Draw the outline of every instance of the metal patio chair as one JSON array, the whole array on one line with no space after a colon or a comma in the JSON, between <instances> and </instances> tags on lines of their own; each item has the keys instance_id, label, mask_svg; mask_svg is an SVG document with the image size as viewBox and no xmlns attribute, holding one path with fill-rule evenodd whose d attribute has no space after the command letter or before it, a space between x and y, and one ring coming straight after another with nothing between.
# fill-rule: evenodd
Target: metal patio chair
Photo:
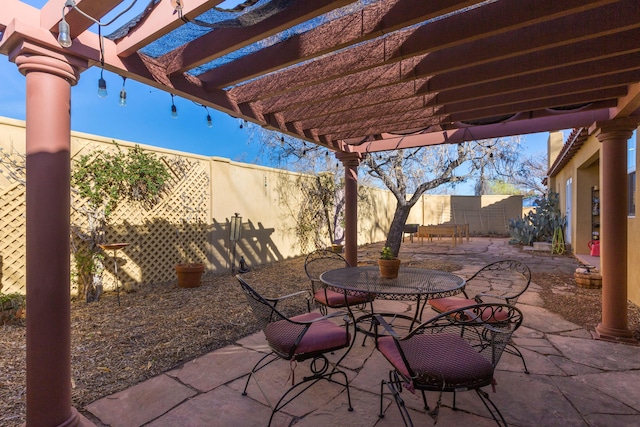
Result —
<instances>
[{"instance_id":1,"label":"metal patio chair","mask_svg":"<svg viewBox=\"0 0 640 427\"><path fill-rule=\"evenodd\" d=\"M328 308L342 308L352 306L356 306L363 310L367 304L371 313L373 313L373 303L375 295L367 293L359 295L345 295L345 293L336 291L329 288L320 280L320 276L323 272L334 269L349 267L351 266L342 255L326 249L319 249L307 255L304 266L305 272L311 283L311 292L315 302L322 314L326 314Z\"/></svg>"},{"instance_id":2,"label":"metal patio chair","mask_svg":"<svg viewBox=\"0 0 640 427\"><path fill-rule=\"evenodd\" d=\"M431 299L427 302L436 312L441 313L471 305L486 302L497 302L515 305L520 297L528 288L531 282L531 272L528 266L520 261L512 260L500 260L483 267L467 280L467 288L463 290L464 298L454 297ZM511 341L505 351L520 358L523 364L525 374L529 372L524 357L518 348ZM467 293L469 285L478 292L471 299Z\"/></svg>"},{"instance_id":3,"label":"metal patio chair","mask_svg":"<svg viewBox=\"0 0 640 427\"><path fill-rule=\"evenodd\" d=\"M271 351L259 360L252 369L248 377L242 394L247 396L247 388L252 377L272 410L268 426L276 413L320 380L325 380L345 387L349 411L353 410L351 403L348 379L346 373L337 366L347 354L348 350L334 362L330 361L325 354L351 347L353 343L349 327L353 322L348 321L346 312L335 312L325 316L315 312L288 317L276 308L279 302L308 292L304 291L276 298L267 298L262 296L249 285L240 275L236 275L249 304L263 331ZM255 376L258 371L279 359L298 362L310 359L310 375L304 377L285 391L276 404L272 405ZM341 326L329 319L345 315L345 326ZM334 379L334 375L343 379Z\"/></svg>"},{"instance_id":4,"label":"metal patio chair","mask_svg":"<svg viewBox=\"0 0 640 427\"><path fill-rule=\"evenodd\" d=\"M414 426L409 413L401 394L404 387L414 394L417 389L421 392L424 408L436 422L442 401L442 393L453 393L452 409L456 409L456 393L473 389L498 425L506 426L506 421L487 393L481 388L490 385L495 387L494 370L512 334L522 323L522 313L515 307L505 304L477 304L472 306L443 313L420 325L404 338L399 337L381 316L376 318L380 326L376 326L376 347L393 367L389 374L389 380L382 380L380 392L380 418L384 418L383 399L385 395L391 394L395 401L406 426ZM439 396L434 408L430 410L426 395L426 391L439 392ZM380 335L378 329L386 334ZM385 387L389 390L386 394Z\"/></svg>"}]
</instances>

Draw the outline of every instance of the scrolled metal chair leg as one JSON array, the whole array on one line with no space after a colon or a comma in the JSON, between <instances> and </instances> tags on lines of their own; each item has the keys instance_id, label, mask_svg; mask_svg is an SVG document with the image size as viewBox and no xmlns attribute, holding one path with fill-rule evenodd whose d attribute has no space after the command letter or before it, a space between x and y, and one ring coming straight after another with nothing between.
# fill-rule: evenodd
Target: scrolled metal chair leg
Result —
<instances>
[{"instance_id":1,"label":"scrolled metal chair leg","mask_svg":"<svg viewBox=\"0 0 640 427\"><path fill-rule=\"evenodd\" d=\"M382 380L381 384L380 403L380 409L379 418L384 418L383 406L384 386L386 385L389 389L399 411L405 426L409 427L413 427L413 424L407 408L404 401L401 397L402 387L401 381L398 375L394 370L389 373L389 381Z\"/></svg>"},{"instance_id":2,"label":"scrolled metal chair leg","mask_svg":"<svg viewBox=\"0 0 640 427\"><path fill-rule=\"evenodd\" d=\"M503 416L497 407L493 402L485 391L480 389L476 389L475 391L482 401L484 405L491 414L493 418L499 426L503 427L507 427L507 423ZM489 407L489 403L493 409L493 410ZM495 417L497 413L498 417Z\"/></svg>"}]
</instances>

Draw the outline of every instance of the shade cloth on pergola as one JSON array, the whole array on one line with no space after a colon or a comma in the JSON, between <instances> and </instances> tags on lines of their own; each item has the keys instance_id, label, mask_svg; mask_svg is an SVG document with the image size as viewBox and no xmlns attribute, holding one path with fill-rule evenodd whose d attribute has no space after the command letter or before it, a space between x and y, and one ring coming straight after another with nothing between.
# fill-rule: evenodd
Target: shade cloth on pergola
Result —
<instances>
[{"instance_id":1,"label":"shade cloth on pergola","mask_svg":"<svg viewBox=\"0 0 640 427\"><path fill-rule=\"evenodd\" d=\"M635 115L639 105L637 83L640 79L640 6L636 0L492 0L488 1L450 0L338 0L251 0L232 10L216 9L221 0L150 0L142 15L117 29L104 28L104 69L122 75L278 131L338 150L364 152L587 126L596 121ZM101 50L98 35L90 30L92 22L75 9L64 8L65 0L49 0L40 11L15 0L5 0L0 16L0 31L4 31L0 51L9 55L21 40L29 40L51 50L84 59L91 66L101 66ZM131 0L77 0L77 6L97 20L124 7ZM74 43L67 49L60 47L56 39L63 10Z\"/></svg>"},{"instance_id":2,"label":"shade cloth on pergola","mask_svg":"<svg viewBox=\"0 0 640 427\"><path fill-rule=\"evenodd\" d=\"M579 127L587 129L602 142L600 158L603 301L603 320L595 331L602 339L633 340L627 325L627 289L626 142L640 121L640 2L633 0L249 0L231 11L214 9L222 0L151 0L142 15L103 38L92 29L94 21L126 8L132 0L48 0L40 10L17 0L3 0L0 9L0 53L8 55L26 77L27 97L27 214L27 426L77 426L84 422L70 405L69 206L70 88L86 68L97 66L245 120L332 149L345 167L345 256L351 264L357 263L357 167L363 153ZM68 48L58 43L58 32L65 35L68 23Z\"/></svg>"}]
</instances>

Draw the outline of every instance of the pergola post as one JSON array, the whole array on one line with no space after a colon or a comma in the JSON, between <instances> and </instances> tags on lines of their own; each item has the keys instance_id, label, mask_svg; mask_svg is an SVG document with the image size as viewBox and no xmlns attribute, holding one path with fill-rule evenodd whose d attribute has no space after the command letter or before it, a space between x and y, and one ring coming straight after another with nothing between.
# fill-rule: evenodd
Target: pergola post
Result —
<instances>
[{"instance_id":1,"label":"pergola post","mask_svg":"<svg viewBox=\"0 0 640 427\"><path fill-rule=\"evenodd\" d=\"M596 123L597 130L595 135L602 144L600 160L601 180L600 204L601 210L601 232L600 239L602 283L602 322L596 326L596 335L602 339L634 342L633 333L628 327L627 306L627 160L627 141L638 124L637 119L625 118Z\"/></svg>"},{"instance_id":2,"label":"pergola post","mask_svg":"<svg viewBox=\"0 0 640 427\"><path fill-rule=\"evenodd\" d=\"M27 349L26 363L27 369L26 426L77 426L81 423L79 413L71 406L70 272L70 87L78 80L78 69L62 58L21 52L15 59L20 72L26 76L26 292L28 312L26 345Z\"/></svg>"},{"instance_id":3,"label":"pergola post","mask_svg":"<svg viewBox=\"0 0 640 427\"><path fill-rule=\"evenodd\" d=\"M357 266L357 249L358 245L357 240L358 229L357 214L358 184L358 168L360 161L360 155L356 153L336 152L336 158L341 161L345 169L345 257L351 266Z\"/></svg>"}]
</instances>

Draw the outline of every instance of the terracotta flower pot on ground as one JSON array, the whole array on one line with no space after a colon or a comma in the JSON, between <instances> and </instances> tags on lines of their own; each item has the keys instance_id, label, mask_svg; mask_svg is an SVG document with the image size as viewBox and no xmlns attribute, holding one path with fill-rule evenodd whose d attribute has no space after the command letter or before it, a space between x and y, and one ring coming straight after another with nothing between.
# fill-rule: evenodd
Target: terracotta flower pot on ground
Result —
<instances>
[{"instance_id":1,"label":"terracotta flower pot on ground","mask_svg":"<svg viewBox=\"0 0 640 427\"><path fill-rule=\"evenodd\" d=\"M401 262L400 258L395 258L393 259L378 259L378 263L381 277L390 279L398 277L398 272Z\"/></svg>"},{"instance_id":2,"label":"terracotta flower pot on ground","mask_svg":"<svg viewBox=\"0 0 640 427\"><path fill-rule=\"evenodd\" d=\"M178 286L184 288L192 288L197 287L201 285L201 279L204 272L205 267L203 263L191 263L189 264L177 264L175 267L178 279Z\"/></svg>"}]
</instances>

